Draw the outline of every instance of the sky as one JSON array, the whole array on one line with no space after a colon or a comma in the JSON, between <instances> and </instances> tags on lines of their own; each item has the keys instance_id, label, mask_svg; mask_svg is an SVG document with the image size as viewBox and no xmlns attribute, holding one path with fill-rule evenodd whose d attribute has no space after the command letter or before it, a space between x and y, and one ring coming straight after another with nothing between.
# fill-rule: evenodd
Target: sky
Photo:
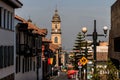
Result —
<instances>
[{"instance_id":1,"label":"sky","mask_svg":"<svg viewBox=\"0 0 120 80\"><path fill-rule=\"evenodd\" d=\"M81 32L82 27L87 27L88 31L87 34L92 34L93 30L94 23L94 19L95 21L96 19L97 29L98 34L103 34L103 27L107 25L110 30L111 22L110 24L111 14L111 8L112 4L117 0L19 0L23 3L23 7L15 10L15 14L27 20L30 18L34 24L35 24L41 28L46 28L48 29L48 33L47 38L51 39L50 38L51 34L51 23L52 17L54 14L56 7L57 9L61 19L61 23L62 37L62 48L68 50L74 49L73 48L74 45L78 32ZM98 40L104 41L108 41L108 37L106 38L98 38ZM92 37L88 37L87 39L92 40Z\"/></svg>"}]
</instances>

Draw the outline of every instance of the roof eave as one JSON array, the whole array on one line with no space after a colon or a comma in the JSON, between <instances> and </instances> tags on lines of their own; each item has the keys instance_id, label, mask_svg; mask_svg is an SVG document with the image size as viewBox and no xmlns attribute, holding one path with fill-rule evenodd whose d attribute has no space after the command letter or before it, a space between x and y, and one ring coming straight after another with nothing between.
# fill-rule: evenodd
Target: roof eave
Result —
<instances>
[{"instance_id":1,"label":"roof eave","mask_svg":"<svg viewBox=\"0 0 120 80\"><path fill-rule=\"evenodd\" d=\"M4 2L8 4L14 8L20 8L24 5L18 0L3 0Z\"/></svg>"}]
</instances>

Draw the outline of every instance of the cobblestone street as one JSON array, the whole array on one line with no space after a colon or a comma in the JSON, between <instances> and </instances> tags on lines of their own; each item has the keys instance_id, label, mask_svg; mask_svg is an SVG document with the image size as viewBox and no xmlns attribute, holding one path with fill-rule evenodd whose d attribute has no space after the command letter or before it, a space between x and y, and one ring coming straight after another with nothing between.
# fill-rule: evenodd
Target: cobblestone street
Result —
<instances>
[{"instance_id":1,"label":"cobblestone street","mask_svg":"<svg viewBox=\"0 0 120 80\"><path fill-rule=\"evenodd\" d=\"M53 77L55 78L49 79L52 80L79 80L77 79L69 79L67 78L67 74L64 72L60 72L60 75L58 76Z\"/></svg>"},{"instance_id":2,"label":"cobblestone street","mask_svg":"<svg viewBox=\"0 0 120 80\"><path fill-rule=\"evenodd\" d=\"M67 78L67 74L64 72L60 72L60 75L58 76L56 76L52 79L50 80L70 80Z\"/></svg>"}]
</instances>

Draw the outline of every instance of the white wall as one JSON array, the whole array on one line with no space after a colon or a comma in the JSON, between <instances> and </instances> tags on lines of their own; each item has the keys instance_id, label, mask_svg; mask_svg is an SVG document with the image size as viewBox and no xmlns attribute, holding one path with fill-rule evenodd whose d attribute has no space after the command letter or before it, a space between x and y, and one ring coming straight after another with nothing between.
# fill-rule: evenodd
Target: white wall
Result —
<instances>
[{"instance_id":1,"label":"white wall","mask_svg":"<svg viewBox=\"0 0 120 80\"><path fill-rule=\"evenodd\" d=\"M14 32L9 30L7 30L0 28L0 45L7 46L13 46L14 44ZM13 73L14 73L15 69L14 71L14 65L11 66L3 68L0 69L0 79L5 77ZM8 5L5 4L5 2L4 4L2 0L0 0L0 7L2 7L7 10L11 12L12 13L14 13L14 9ZM13 24L13 23L12 22L12 24Z\"/></svg>"},{"instance_id":2,"label":"white wall","mask_svg":"<svg viewBox=\"0 0 120 80\"><path fill-rule=\"evenodd\" d=\"M0 45L14 45L14 32L8 30L0 29Z\"/></svg>"},{"instance_id":3,"label":"white wall","mask_svg":"<svg viewBox=\"0 0 120 80\"><path fill-rule=\"evenodd\" d=\"M7 68L0 69L0 79L6 77L8 75L12 74L14 71L14 66L9 66L11 67L5 67Z\"/></svg>"}]
</instances>

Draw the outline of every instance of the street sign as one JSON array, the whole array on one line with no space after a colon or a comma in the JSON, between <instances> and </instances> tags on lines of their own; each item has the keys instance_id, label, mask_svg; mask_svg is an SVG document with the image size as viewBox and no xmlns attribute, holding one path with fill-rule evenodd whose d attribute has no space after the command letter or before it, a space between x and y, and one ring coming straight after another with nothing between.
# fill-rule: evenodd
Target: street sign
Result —
<instances>
[{"instance_id":1,"label":"street sign","mask_svg":"<svg viewBox=\"0 0 120 80\"><path fill-rule=\"evenodd\" d=\"M84 65L89 61L84 57L83 56L80 60L80 62L83 66Z\"/></svg>"},{"instance_id":2,"label":"street sign","mask_svg":"<svg viewBox=\"0 0 120 80\"><path fill-rule=\"evenodd\" d=\"M79 62L78 61L78 66L82 66L83 65Z\"/></svg>"}]
</instances>

